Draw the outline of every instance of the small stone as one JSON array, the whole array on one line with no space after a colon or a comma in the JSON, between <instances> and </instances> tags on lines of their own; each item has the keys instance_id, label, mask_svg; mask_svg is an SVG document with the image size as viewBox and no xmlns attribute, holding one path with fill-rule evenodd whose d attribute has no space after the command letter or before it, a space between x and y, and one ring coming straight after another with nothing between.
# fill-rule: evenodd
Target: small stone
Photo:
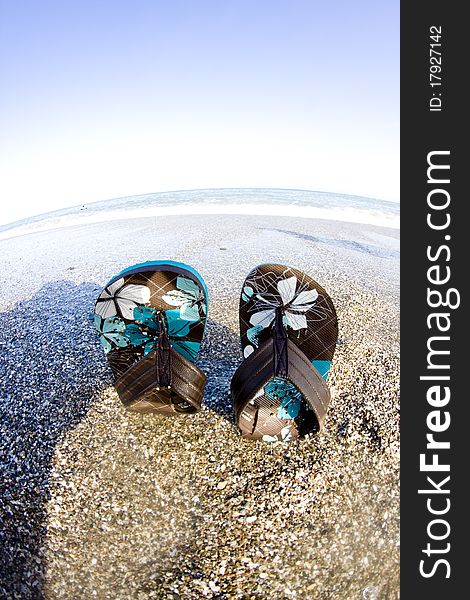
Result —
<instances>
[{"instance_id":1,"label":"small stone","mask_svg":"<svg viewBox=\"0 0 470 600\"><path fill-rule=\"evenodd\" d=\"M249 516L246 518L246 522L249 523L254 523L257 519L257 517L253 515L254 516Z\"/></svg>"},{"instance_id":2,"label":"small stone","mask_svg":"<svg viewBox=\"0 0 470 600\"><path fill-rule=\"evenodd\" d=\"M331 595L339 599L379 600L380 594L398 598L399 417L397 259L376 257L373 252L399 238L391 231L344 223L287 218L275 225L276 217L197 218L198 236L194 237L194 217L155 218L161 236L156 236L153 220L125 219L101 226L56 230L0 242L4 284L0 300L0 405L0 461L7 492L0 494L0 514L7 516L6 549L14 557L8 576L9 592L19 581L18 597L36 597L44 580L49 598L68 598L72 584L87 600L105 598L112 588L114 597L159 600L264 597L293 600ZM286 253L300 269L315 276L333 298L339 318L340 336L328 381L332 394L324 433L279 448L239 438L231 412L229 382L239 363L238 304L242 276L257 260L279 262ZM87 318L104 283L121 268L165 251L170 237L172 258L183 257L206 273L212 292L211 314L198 362L209 377L203 410L193 417L181 419L125 412L113 387L111 375L93 326ZM214 256L223 239L244 240L237 248ZM66 272L80 255L80 266ZM178 235L170 233L177 223Z\"/></svg>"}]
</instances>

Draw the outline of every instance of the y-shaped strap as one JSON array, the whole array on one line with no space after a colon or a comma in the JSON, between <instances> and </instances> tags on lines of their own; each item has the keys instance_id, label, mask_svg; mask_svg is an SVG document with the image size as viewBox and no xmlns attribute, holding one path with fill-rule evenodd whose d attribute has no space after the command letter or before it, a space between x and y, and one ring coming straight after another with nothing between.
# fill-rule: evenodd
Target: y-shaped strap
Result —
<instances>
[{"instance_id":1,"label":"y-shaped strap","mask_svg":"<svg viewBox=\"0 0 470 600\"><path fill-rule=\"evenodd\" d=\"M156 411L167 413L178 412L190 413L200 410L206 378L202 371L172 348L164 343L162 349L157 343L157 349L148 354L138 362L130 367L114 384L120 398L126 407L130 407L141 401L153 403Z\"/></svg>"},{"instance_id":2,"label":"y-shaped strap","mask_svg":"<svg viewBox=\"0 0 470 600\"><path fill-rule=\"evenodd\" d=\"M275 346L278 342L275 336L269 339L245 359L235 372L231 382L231 390L235 412L237 422L242 430L253 430L253 421L256 417L257 408L255 403L249 403L261 389L276 375L281 375L279 368L279 353ZM318 421L319 427L321 427L330 401L330 393L325 381L305 355L291 340L286 338L286 352L282 353L287 362L285 372L282 376L289 380L299 390L314 412ZM246 425L242 422L246 420Z\"/></svg>"}]
</instances>

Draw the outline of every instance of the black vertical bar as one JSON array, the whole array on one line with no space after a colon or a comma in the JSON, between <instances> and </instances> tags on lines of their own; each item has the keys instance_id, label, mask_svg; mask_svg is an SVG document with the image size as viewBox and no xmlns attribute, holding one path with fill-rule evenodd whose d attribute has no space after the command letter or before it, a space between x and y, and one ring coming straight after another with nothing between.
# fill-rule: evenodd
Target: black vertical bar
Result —
<instances>
[{"instance_id":1,"label":"black vertical bar","mask_svg":"<svg viewBox=\"0 0 470 600\"><path fill-rule=\"evenodd\" d=\"M468 597L466 539L470 530L464 514L470 505L467 495L470 425L467 416L468 392L463 385L464 374L470 367L467 363L469 327L466 308L470 231L467 225L469 196L463 187L467 169L468 108L464 108L469 54L462 3L429 1L401 3L401 225L402 247L401 305L402 323L402 454L402 491L401 598L426 600ZM450 304L456 304L460 295L460 307L429 306L428 289L440 291L443 296L452 288ZM451 395L448 403L439 407L430 405L427 394L432 386L438 386L441 395L447 385ZM429 464L436 453L439 464L451 466L449 471L424 471L420 466L420 454L425 454L424 462ZM428 343L435 349L450 350L450 354L435 355L431 363L449 367L428 369ZM450 442L450 449L429 449L427 434L433 434L435 440ZM434 155L429 160L451 168L430 170L430 182L427 175L429 152L450 152ZM449 331L439 331L434 313L447 314L438 321L443 329L450 323ZM436 434L429 426L445 425L449 416L451 425ZM443 226L449 214L450 224L445 229L433 229L427 221L429 214L432 225ZM449 380L419 379L432 376L449 376ZM450 197L449 207L440 210L428 205L445 205ZM429 278L440 281L451 274L447 283L432 283ZM438 305L438 294L433 294L430 301ZM432 336L449 338L428 342ZM432 514L430 510L443 511L442 515ZM438 264L438 270L427 271Z\"/></svg>"}]
</instances>

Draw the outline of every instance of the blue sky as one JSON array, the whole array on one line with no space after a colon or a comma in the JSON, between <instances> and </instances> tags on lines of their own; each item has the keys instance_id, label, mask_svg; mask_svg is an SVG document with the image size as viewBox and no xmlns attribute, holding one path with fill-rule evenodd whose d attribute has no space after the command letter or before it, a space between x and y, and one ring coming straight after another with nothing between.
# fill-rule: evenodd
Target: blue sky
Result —
<instances>
[{"instance_id":1,"label":"blue sky","mask_svg":"<svg viewBox=\"0 0 470 600\"><path fill-rule=\"evenodd\" d=\"M67 206L127 195L169 190L220 187L275 187L311 189L399 200L399 1L242 0L238 1L79 1L0 0L0 71L2 87L0 98L0 223Z\"/></svg>"}]
</instances>

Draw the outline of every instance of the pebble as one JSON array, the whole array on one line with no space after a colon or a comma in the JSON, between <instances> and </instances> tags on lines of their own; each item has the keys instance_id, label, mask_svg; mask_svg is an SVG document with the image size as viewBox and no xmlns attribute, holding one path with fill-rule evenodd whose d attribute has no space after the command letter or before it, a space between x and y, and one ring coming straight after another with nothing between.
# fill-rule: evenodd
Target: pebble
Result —
<instances>
[{"instance_id":1,"label":"pebble","mask_svg":"<svg viewBox=\"0 0 470 600\"><path fill-rule=\"evenodd\" d=\"M241 600L245 598L322 598L326 589L336 598L399 599L399 404L398 259L391 253L374 254L343 242L394 246L398 232L365 225L273 217L194 216L95 223L0 241L4 265L0 321L0 460L4 488L0 497L0 597L16 600L45 597L49 600L94 597L105 600L152 598ZM311 273L329 292L338 310L341 339L328 382L333 396L323 433L289 444L270 445L242 440L234 425L229 389L230 378L241 360L238 330L238 297L244 274L257 264L269 261L287 263ZM151 258L166 258L188 262L204 275L210 291L209 323L197 364L208 376L203 411L186 419L125 413L114 390L105 359L88 316L103 284L121 268Z\"/></svg>"}]
</instances>

